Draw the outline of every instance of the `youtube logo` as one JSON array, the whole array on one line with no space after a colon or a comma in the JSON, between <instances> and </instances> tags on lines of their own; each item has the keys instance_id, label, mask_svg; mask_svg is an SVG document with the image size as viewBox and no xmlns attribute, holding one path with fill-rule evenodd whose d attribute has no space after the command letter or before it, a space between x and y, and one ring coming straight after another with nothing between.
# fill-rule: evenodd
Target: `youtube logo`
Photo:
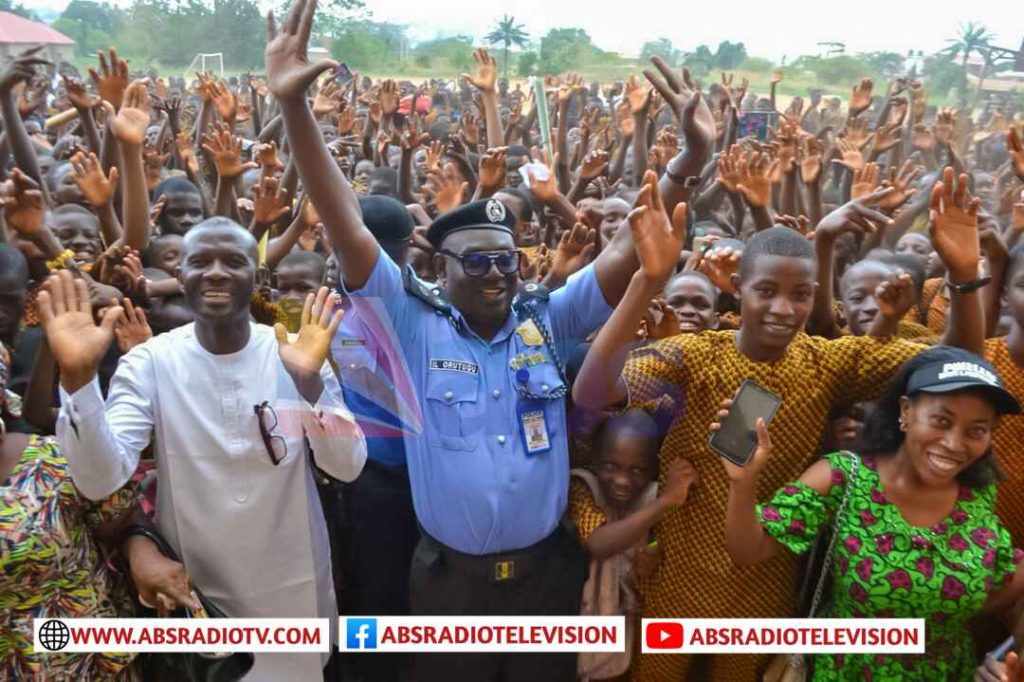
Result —
<instances>
[{"instance_id":1,"label":"youtube logo","mask_svg":"<svg viewBox=\"0 0 1024 682\"><path fill-rule=\"evenodd\" d=\"M681 623L673 622L655 622L646 623L645 636L645 643L647 648L652 649L679 649L683 647L684 641L684 628Z\"/></svg>"}]
</instances>

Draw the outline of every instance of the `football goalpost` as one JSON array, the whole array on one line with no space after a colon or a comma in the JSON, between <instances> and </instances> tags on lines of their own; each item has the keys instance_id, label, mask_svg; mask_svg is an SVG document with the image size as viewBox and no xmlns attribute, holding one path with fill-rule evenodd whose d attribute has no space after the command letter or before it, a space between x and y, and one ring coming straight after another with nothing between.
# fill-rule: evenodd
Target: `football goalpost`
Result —
<instances>
[{"instance_id":1,"label":"football goalpost","mask_svg":"<svg viewBox=\"0 0 1024 682\"><path fill-rule=\"evenodd\" d=\"M210 72L219 75L220 79L224 79L223 53L198 53L194 58L184 73L184 77L187 82L194 78L196 72Z\"/></svg>"}]
</instances>

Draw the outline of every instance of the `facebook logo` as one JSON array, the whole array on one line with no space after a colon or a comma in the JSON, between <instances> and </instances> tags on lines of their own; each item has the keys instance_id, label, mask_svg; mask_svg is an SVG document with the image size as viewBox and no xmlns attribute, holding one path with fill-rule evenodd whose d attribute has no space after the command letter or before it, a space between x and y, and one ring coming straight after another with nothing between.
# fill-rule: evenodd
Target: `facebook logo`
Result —
<instances>
[{"instance_id":1,"label":"facebook logo","mask_svg":"<svg viewBox=\"0 0 1024 682\"><path fill-rule=\"evenodd\" d=\"M346 630L346 642L347 649L377 649L377 620L374 618L365 619L361 618L348 618Z\"/></svg>"}]
</instances>

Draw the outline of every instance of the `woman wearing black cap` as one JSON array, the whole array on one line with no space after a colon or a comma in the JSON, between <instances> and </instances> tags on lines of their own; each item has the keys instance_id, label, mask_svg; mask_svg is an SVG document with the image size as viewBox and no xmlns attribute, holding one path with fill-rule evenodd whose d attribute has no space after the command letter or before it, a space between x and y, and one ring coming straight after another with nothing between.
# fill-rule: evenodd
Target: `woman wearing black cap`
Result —
<instances>
[{"instance_id":1,"label":"woman wearing black cap","mask_svg":"<svg viewBox=\"0 0 1024 682\"><path fill-rule=\"evenodd\" d=\"M1024 572L1016 572L1022 556L995 515L995 484L999 476L991 446L992 432L1001 414L1020 412L1020 407L990 364L969 352L938 345L908 360L890 384L865 424L859 454L844 452L830 454L807 470L799 480L778 490L767 504L756 504L757 477L770 460L771 443L763 420L758 420L758 446L751 462L744 468L723 460L730 482L726 522L726 547L736 564L747 565L765 561L785 549L801 555L815 546L819 531L832 532L834 542L820 544L820 562L826 569L825 594L814 615L820 617L926 618L926 639L924 655L856 654L814 656L813 679L973 680L976 664L966 622L980 611L995 611L1015 601L1024 591ZM814 592L822 570L812 568L805 582Z\"/></svg>"}]
</instances>

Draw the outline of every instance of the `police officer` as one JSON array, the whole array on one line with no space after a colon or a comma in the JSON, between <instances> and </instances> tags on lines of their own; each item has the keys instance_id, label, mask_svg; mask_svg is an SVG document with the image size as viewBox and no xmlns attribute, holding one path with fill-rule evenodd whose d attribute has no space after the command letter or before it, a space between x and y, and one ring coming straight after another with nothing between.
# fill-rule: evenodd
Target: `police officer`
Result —
<instances>
[{"instance_id":1,"label":"police officer","mask_svg":"<svg viewBox=\"0 0 1024 682\"><path fill-rule=\"evenodd\" d=\"M268 82L276 95L299 174L327 229L349 296L371 302L386 314L394 329L412 385L415 429L406 429L404 441L415 510L422 532L413 560L410 581L411 612L421 615L578 615L587 562L578 541L562 521L567 505L568 465L563 357L606 320L638 266L629 230L621 230L595 261L553 293L536 286L519 296L519 255L513 239L514 217L499 200L476 201L441 216L429 227L428 238L434 246L438 285L426 284L388 258L364 224L357 198L327 149L304 94L309 84L328 63L309 65L304 53L313 15L310 0L297 0L279 32L272 25L266 59ZM416 658L418 680L574 680L575 655L427 654Z\"/></svg>"}]
</instances>

